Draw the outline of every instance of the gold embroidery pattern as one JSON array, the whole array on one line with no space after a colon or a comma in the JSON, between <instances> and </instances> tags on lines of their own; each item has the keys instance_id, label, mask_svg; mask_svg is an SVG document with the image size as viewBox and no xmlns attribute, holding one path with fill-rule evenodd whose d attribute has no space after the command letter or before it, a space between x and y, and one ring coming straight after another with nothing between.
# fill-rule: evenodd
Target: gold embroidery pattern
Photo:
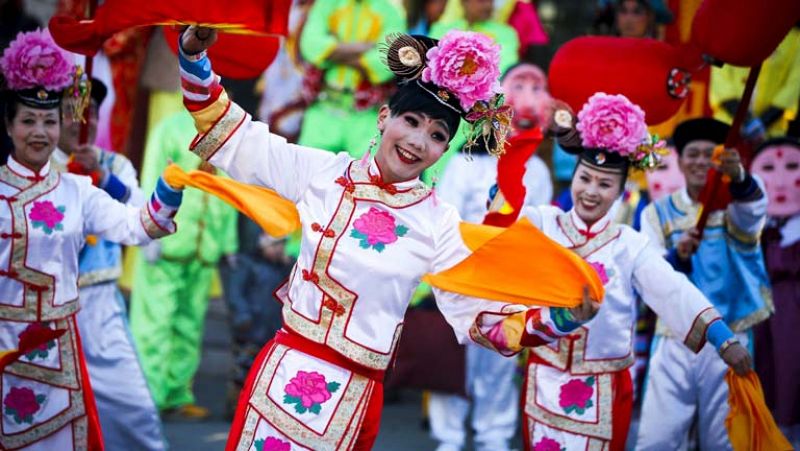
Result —
<instances>
[{"instance_id":1,"label":"gold embroidery pattern","mask_svg":"<svg viewBox=\"0 0 800 451\"><path fill-rule=\"evenodd\" d=\"M761 229L755 234L744 231L737 227L729 216L726 215L725 220L725 224L728 235L738 242L750 248L757 246L760 240Z\"/></svg>"},{"instance_id":2,"label":"gold embroidery pattern","mask_svg":"<svg viewBox=\"0 0 800 451\"><path fill-rule=\"evenodd\" d=\"M598 394L597 423L582 422L571 418L553 413L543 408L536 403L536 376L537 368L542 365L534 364L529 364L526 384L525 411L526 415L543 424L575 434L598 438L604 440L610 440L612 435L612 375L605 373L594 374L596 382L596 389Z\"/></svg>"},{"instance_id":3,"label":"gold embroidery pattern","mask_svg":"<svg viewBox=\"0 0 800 451\"><path fill-rule=\"evenodd\" d=\"M580 328L570 334L573 339L563 338L558 340L559 351L555 351L548 346L539 346L532 349L534 353L555 368L578 375L620 371L630 367L634 362L635 358L632 352L623 358L619 359L586 360L585 356L588 332L586 328ZM573 351L570 353L570 346Z\"/></svg>"},{"instance_id":4,"label":"gold embroidery pattern","mask_svg":"<svg viewBox=\"0 0 800 451\"><path fill-rule=\"evenodd\" d=\"M700 351L706 341L706 331L711 322L720 318L720 314L713 308L708 308L702 311L695 319L684 341L685 346L696 353Z\"/></svg>"},{"instance_id":5,"label":"gold embroidery pattern","mask_svg":"<svg viewBox=\"0 0 800 451\"><path fill-rule=\"evenodd\" d=\"M50 171L43 180L37 183L33 183L13 173L4 165L0 170L0 180L14 186L28 186L13 196L14 200L9 202L14 225L13 233L21 237L12 241L11 246L11 258L9 270L17 274L15 279L24 284L23 306L19 307L0 304L0 318L21 321L48 321L66 317L77 312L78 306L77 302L72 301L59 306L54 306L55 280L53 276L25 266L28 238L28 220L25 213L25 206L32 201L49 192L60 183L60 176L54 171Z\"/></svg>"},{"instance_id":6,"label":"gold embroidery pattern","mask_svg":"<svg viewBox=\"0 0 800 451\"><path fill-rule=\"evenodd\" d=\"M85 415L73 422L73 439L74 449L79 450L84 449L88 449L88 421Z\"/></svg>"},{"instance_id":7,"label":"gold embroidery pattern","mask_svg":"<svg viewBox=\"0 0 800 451\"><path fill-rule=\"evenodd\" d=\"M316 258L312 265L313 272L317 285L323 292L323 306L327 297L344 309L344 314L336 315L328 308L322 308L319 322L315 323L301 316L292 309L289 302L284 302L283 315L288 326L310 340L327 345L349 359L368 368L382 370L388 367L402 331L402 324L397 325L389 351L385 353L374 351L346 338L345 329L353 309L357 296L328 276L326 270L332 258L337 241L349 227L352 214L358 201L380 202L391 208L400 208L422 200L430 194L430 189L420 184L409 190L391 194L385 190L371 183L367 170L351 163L349 171L350 178L356 184L351 192L344 188L341 202L328 227L333 233L322 235L318 246Z\"/></svg>"},{"instance_id":8,"label":"gold embroidery pattern","mask_svg":"<svg viewBox=\"0 0 800 451\"><path fill-rule=\"evenodd\" d=\"M121 266L116 266L116 267L101 269L82 274L79 277L78 285L81 287L89 286L104 282L116 280L121 276L122 270Z\"/></svg>"},{"instance_id":9,"label":"gold embroidery pattern","mask_svg":"<svg viewBox=\"0 0 800 451\"><path fill-rule=\"evenodd\" d=\"M530 352L542 359L551 366L562 371L567 371L569 366L569 362L570 340L567 338L561 338L556 341L556 345L558 346L558 350L554 350L548 345L543 345L531 348Z\"/></svg>"},{"instance_id":10,"label":"gold embroidery pattern","mask_svg":"<svg viewBox=\"0 0 800 451\"><path fill-rule=\"evenodd\" d=\"M351 379L346 384L345 391L322 436L307 427L300 421L286 412L268 396L268 389L281 361L290 349L283 345L276 345L274 350L267 359L262 372L257 380L249 401L251 405L257 413L285 435L305 447L316 450L331 450L340 449L340 444L351 442L365 411L375 383L367 378L351 372ZM243 438L240 442L240 446L249 442ZM248 426L251 421L248 415ZM255 424L251 430L255 431Z\"/></svg>"},{"instance_id":11,"label":"gold embroidery pattern","mask_svg":"<svg viewBox=\"0 0 800 451\"><path fill-rule=\"evenodd\" d=\"M247 117L247 113L239 106L235 103L229 101L229 106L217 123L203 135L199 135L189 149L205 161L211 158L217 151L241 125Z\"/></svg>"},{"instance_id":12,"label":"gold embroidery pattern","mask_svg":"<svg viewBox=\"0 0 800 451\"><path fill-rule=\"evenodd\" d=\"M765 306L745 317L732 323L729 326L733 332L742 332L765 320L775 312L774 302L773 300L771 288L762 285L759 288L761 296L764 301Z\"/></svg>"},{"instance_id":13,"label":"gold embroidery pattern","mask_svg":"<svg viewBox=\"0 0 800 451\"><path fill-rule=\"evenodd\" d=\"M66 409L42 423L38 424L23 432L8 436L0 434L0 449L14 449L30 445L50 435L75 420L85 419L86 412L84 403L82 387L83 383L79 372L74 371L78 357L74 333L75 323L71 317L58 324L59 328L67 327L68 332L58 341L62 351L61 359L63 367L62 372L66 373L70 371L74 373L63 376L61 380L69 380L74 377L74 389L68 388L70 402ZM12 374L29 378L38 382L50 385L59 383L48 376L34 375L27 375L22 372L11 371L7 366L6 372ZM79 434L74 436L75 443L86 442L86 426L84 422L84 425L77 424L76 429ZM18 361L9 368L15 368L19 363Z\"/></svg>"},{"instance_id":14,"label":"gold embroidery pattern","mask_svg":"<svg viewBox=\"0 0 800 451\"><path fill-rule=\"evenodd\" d=\"M598 249L604 246L613 239L617 238L620 232L620 228L618 224L612 222L601 232L593 238L587 241L585 237L580 233L569 216L569 213L562 213L557 217L557 221L561 228L568 237L572 243L582 243L576 245L570 249L584 259L593 253Z\"/></svg>"}]
</instances>

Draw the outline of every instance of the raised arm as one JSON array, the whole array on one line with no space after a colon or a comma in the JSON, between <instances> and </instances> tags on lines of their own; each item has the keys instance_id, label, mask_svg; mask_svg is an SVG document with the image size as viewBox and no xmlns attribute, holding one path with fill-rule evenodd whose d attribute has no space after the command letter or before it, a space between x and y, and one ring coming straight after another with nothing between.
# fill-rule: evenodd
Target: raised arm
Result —
<instances>
[{"instance_id":1,"label":"raised arm","mask_svg":"<svg viewBox=\"0 0 800 451\"><path fill-rule=\"evenodd\" d=\"M586 296L582 305L573 309L551 307L531 308L524 306L470 297L434 288L437 305L455 332L459 342L464 343L469 339L483 346L505 355L511 355L526 347L537 346L551 342L568 334L595 315L599 306ZM440 272L455 265L468 256L469 252L460 235L458 214L452 207L447 206L448 210L437 227L435 242L436 255L431 270L434 273Z\"/></svg>"},{"instance_id":2,"label":"raised arm","mask_svg":"<svg viewBox=\"0 0 800 451\"><path fill-rule=\"evenodd\" d=\"M92 185L88 178L80 177L79 181L83 199L84 229L87 234L94 234L113 242L129 245L140 245L148 243L152 240L174 233L177 229L173 219L182 200L182 191L173 189L163 179L159 178L155 189L148 202L139 208L121 203L113 199L108 193Z\"/></svg>"},{"instance_id":3,"label":"raised arm","mask_svg":"<svg viewBox=\"0 0 800 451\"><path fill-rule=\"evenodd\" d=\"M240 107L230 100L220 84L220 78L212 71L210 62L205 51L216 39L216 33L211 29L190 27L183 34L179 57L185 106L193 116L198 134L189 149L238 181L271 188L287 199L297 202L316 173L337 157L329 152L290 144L282 137L270 133L267 125L254 120ZM197 36L196 31L207 39L201 39Z\"/></svg>"},{"instance_id":4,"label":"raised arm","mask_svg":"<svg viewBox=\"0 0 800 451\"><path fill-rule=\"evenodd\" d=\"M675 335L691 350L696 353L700 351L707 341L715 347L727 364L735 369L739 375L749 371L751 364L750 356L723 320L720 314L700 291L689 280L685 275L673 269L657 250L646 243L646 239L642 236L641 245L636 247L639 251L634 257L633 285L646 304L650 306Z\"/></svg>"}]
</instances>

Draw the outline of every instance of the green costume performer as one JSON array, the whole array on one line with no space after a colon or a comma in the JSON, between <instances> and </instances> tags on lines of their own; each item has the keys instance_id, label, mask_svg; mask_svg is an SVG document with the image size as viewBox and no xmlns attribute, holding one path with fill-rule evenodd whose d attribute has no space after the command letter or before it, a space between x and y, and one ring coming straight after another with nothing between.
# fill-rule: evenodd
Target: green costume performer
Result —
<instances>
[{"instance_id":1,"label":"green costume performer","mask_svg":"<svg viewBox=\"0 0 800 451\"><path fill-rule=\"evenodd\" d=\"M510 26L492 19L470 24L465 18L456 20L436 23L431 28L430 36L434 38L439 39L450 30L472 31L481 33L489 36L501 47L500 60L500 70L502 74L510 67L518 61L519 38L516 31ZM444 172L451 157L461 149L466 142L465 137L461 134L457 134L450 143L449 151L444 154L440 159L423 174L423 178L426 182L431 183ZM462 121L461 131L466 129Z\"/></svg>"},{"instance_id":2,"label":"green costume performer","mask_svg":"<svg viewBox=\"0 0 800 451\"><path fill-rule=\"evenodd\" d=\"M160 242L160 248L150 247L142 249L137 258L131 301L131 327L143 368L157 406L162 409L194 405L194 399L191 384L199 363L202 334L210 287L216 264L222 256L235 253L238 247L237 228L237 212L218 199L198 190L187 190L184 195L185 209L175 216L179 231L167 240ZM196 133L193 120L188 112L182 111L163 120L149 133L141 175L142 186L151 189L170 160L186 171L197 169L202 165L201 159L187 150Z\"/></svg>"},{"instance_id":3,"label":"green costume performer","mask_svg":"<svg viewBox=\"0 0 800 451\"><path fill-rule=\"evenodd\" d=\"M327 0L315 2L310 11L300 39L300 49L303 57L322 72L322 86L318 98L306 111L299 141L302 145L330 150L334 152L346 151L357 157L363 153L374 135L378 108L386 99L386 91L379 86L392 80L393 76L382 62L377 44L382 43L387 34L405 31L405 15L388 0ZM333 63L330 59L336 59L337 49L355 43L370 43L375 44L350 65Z\"/></svg>"}]
</instances>

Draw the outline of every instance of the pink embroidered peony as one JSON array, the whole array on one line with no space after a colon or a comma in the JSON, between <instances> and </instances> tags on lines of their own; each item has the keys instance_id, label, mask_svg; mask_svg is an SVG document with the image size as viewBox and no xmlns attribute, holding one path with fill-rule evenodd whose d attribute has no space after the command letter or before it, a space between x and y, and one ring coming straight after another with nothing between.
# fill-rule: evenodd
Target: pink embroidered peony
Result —
<instances>
[{"instance_id":1,"label":"pink embroidered peony","mask_svg":"<svg viewBox=\"0 0 800 451\"><path fill-rule=\"evenodd\" d=\"M34 414L40 410L41 405L45 399L44 395L36 395L33 390L27 387L11 387L3 402L6 414L12 416L18 424L23 423L32 423Z\"/></svg>"},{"instance_id":2,"label":"pink embroidered peony","mask_svg":"<svg viewBox=\"0 0 800 451\"><path fill-rule=\"evenodd\" d=\"M422 74L422 81L431 82L453 93L458 97L461 107L466 111L470 110L477 101L488 101L490 97L499 91L498 79L500 75L499 67L500 55L500 47L489 37L480 33L452 30L443 36L436 47L430 49L426 54L428 62Z\"/></svg>"},{"instance_id":3,"label":"pink embroidered peony","mask_svg":"<svg viewBox=\"0 0 800 451\"><path fill-rule=\"evenodd\" d=\"M323 403L332 397L331 393L328 388L325 378L322 374L315 372L298 371L297 375L285 386L285 393L292 397L299 398L302 406L308 409L314 405Z\"/></svg>"},{"instance_id":4,"label":"pink embroidered peony","mask_svg":"<svg viewBox=\"0 0 800 451\"><path fill-rule=\"evenodd\" d=\"M56 229L56 226L63 220L64 216L62 209L64 207L56 208L51 201L44 201L40 202L35 202L30 212L29 217L34 223L39 222L43 223L47 229Z\"/></svg>"},{"instance_id":5,"label":"pink embroidered peony","mask_svg":"<svg viewBox=\"0 0 800 451\"><path fill-rule=\"evenodd\" d=\"M263 442L260 451L291 451L291 443L287 442L274 437L267 437Z\"/></svg>"},{"instance_id":6,"label":"pink embroidered peony","mask_svg":"<svg viewBox=\"0 0 800 451\"><path fill-rule=\"evenodd\" d=\"M621 155L626 156L636 152L639 146L648 140L649 136L645 119L645 113L640 107L634 104L623 95L610 95L603 93L595 93L587 102L578 114L577 130L581 133L582 145L588 148L601 148L620 153Z\"/></svg>"},{"instance_id":7,"label":"pink embroidered peony","mask_svg":"<svg viewBox=\"0 0 800 451\"><path fill-rule=\"evenodd\" d=\"M591 376L585 380L579 379L572 379L568 382L560 387L559 402L559 406L563 408L566 413L576 412L579 414L583 414L587 408L592 407L593 403L591 399L594 392L594 377Z\"/></svg>"},{"instance_id":8,"label":"pink embroidered peony","mask_svg":"<svg viewBox=\"0 0 800 451\"><path fill-rule=\"evenodd\" d=\"M29 89L37 86L41 86L48 90L61 90L71 83L74 67L73 59L53 41L49 31L45 29L20 33L4 52L0 62L0 67L6 79L8 87L13 90Z\"/></svg>"},{"instance_id":9,"label":"pink embroidered peony","mask_svg":"<svg viewBox=\"0 0 800 451\"><path fill-rule=\"evenodd\" d=\"M588 262L591 267L596 271L600 279L602 284L605 285L609 280L604 264L600 262Z\"/></svg>"},{"instance_id":10,"label":"pink embroidered peony","mask_svg":"<svg viewBox=\"0 0 800 451\"><path fill-rule=\"evenodd\" d=\"M543 437L540 441L534 444L534 451L562 451L561 445L555 440L547 437Z\"/></svg>"},{"instance_id":11,"label":"pink embroidered peony","mask_svg":"<svg viewBox=\"0 0 800 451\"><path fill-rule=\"evenodd\" d=\"M384 249L386 244L390 244L406 234L408 230L405 226L400 225L396 225L395 218L390 213L371 207L369 210L354 221L351 236L360 240L360 246L366 249L371 247L381 253Z\"/></svg>"}]
</instances>

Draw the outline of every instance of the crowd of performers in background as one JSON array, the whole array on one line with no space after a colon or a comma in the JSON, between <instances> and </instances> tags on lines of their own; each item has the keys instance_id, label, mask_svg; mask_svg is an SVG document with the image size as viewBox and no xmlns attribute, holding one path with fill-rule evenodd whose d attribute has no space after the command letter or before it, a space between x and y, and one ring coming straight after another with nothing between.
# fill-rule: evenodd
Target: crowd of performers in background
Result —
<instances>
[{"instance_id":1,"label":"crowd of performers in background","mask_svg":"<svg viewBox=\"0 0 800 451\"><path fill-rule=\"evenodd\" d=\"M278 352L286 356L286 372L310 365L330 381L357 370L313 353L293 334L279 333L285 321L297 332L306 331L295 296L307 295L301 283L283 284L291 274L319 263L302 240L322 241L328 230L276 239L223 201L200 190L173 188L162 176L169 161L181 167L265 185L299 202L298 186L312 180L267 180L250 173L252 149L267 146L280 154L288 142L341 155L315 163L295 161L326 177L346 154L370 170L384 103L405 96L382 53L386 35L406 33L440 39L453 30L477 32L499 44L499 80L513 114L509 144L525 174L521 214L549 238L573 250L598 270L607 294L594 320L555 323L518 343L491 341L483 330L472 336L462 312L439 311L444 295L423 283L414 291L401 336L374 339L396 356L374 368L367 364L384 357L367 340L337 350L371 372L353 379L369 395L352 403L350 414L363 416L361 431L342 429L340 439L362 447L375 438L381 401L406 388L424 390L422 417L439 450L464 450L470 437L478 450L508 450L521 429L525 449L623 449L626 442L637 449L731 449L725 422L728 410L727 368L742 374L753 368L761 380L766 402L783 434L800 448L800 365L795 358L800 306L800 24L792 29L764 64L736 147L717 156L713 149L725 142L747 78L747 68L710 66L692 80L692 92L677 115L648 129L668 141L660 166L645 172L606 146L589 146L573 133L594 108L591 101L567 123L553 123L558 103L549 93L544 49L553 31L537 2L478 0L294 0L290 16L290 35L262 78L221 81L227 96L286 143L265 143L247 134L252 121L219 154L187 151L199 130L216 128L183 104L213 105L220 99L203 93L214 78L192 53L176 54L159 28L133 29L111 38L96 57L89 110L88 144L80 144L80 120L58 110L62 89L74 89L66 78L71 54L53 80L12 85L4 62L4 166L0 167L0 272L0 348L23 354L2 372L2 449L83 449L104 442L108 449L167 449L161 422L172 418L204 420L210 409L196 403L192 387L200 359L208 299L221 295L228 310L235 366L228 381L226 413L234 422L231 446L254 440L329 445L286 433L290 421L259 416L257 402L238 397L264 382L247 376L253 366L276 371ZM449 149L419 175L438 201L452 205L463 220L480 224L489 211L503 211L497 159L488 151L459 133L449 135ZM623 0L597 2L593 33L681 42L699 1ZM26 51L13 43L19 31L35 32L27 38L46 49L49 36L36 30L48 18L28 15L20 0L0 4L4 61ZM710 214L704 232L694 228L712 166L729 178L730 205ZM371 256L341 274L366 290L378 290L351 274L359 267L379 264L380 250L364 239ZM397 221L420 223L428 211L406 198L409 209L390 208ZM347 405L355 388L327 385L315 408L333 396ZM24 129L35 122L47 129L43 143L31 142ZM305 214L327 221L332 213L311 202ZM295 349L307 350L316 362L304 362ZM326 418L333 424L347 411L337 411ZM385 369L384 395L376 395ZM631 420L638 422L638 432L629 436Z\"/></svg>"}]
</instances>

